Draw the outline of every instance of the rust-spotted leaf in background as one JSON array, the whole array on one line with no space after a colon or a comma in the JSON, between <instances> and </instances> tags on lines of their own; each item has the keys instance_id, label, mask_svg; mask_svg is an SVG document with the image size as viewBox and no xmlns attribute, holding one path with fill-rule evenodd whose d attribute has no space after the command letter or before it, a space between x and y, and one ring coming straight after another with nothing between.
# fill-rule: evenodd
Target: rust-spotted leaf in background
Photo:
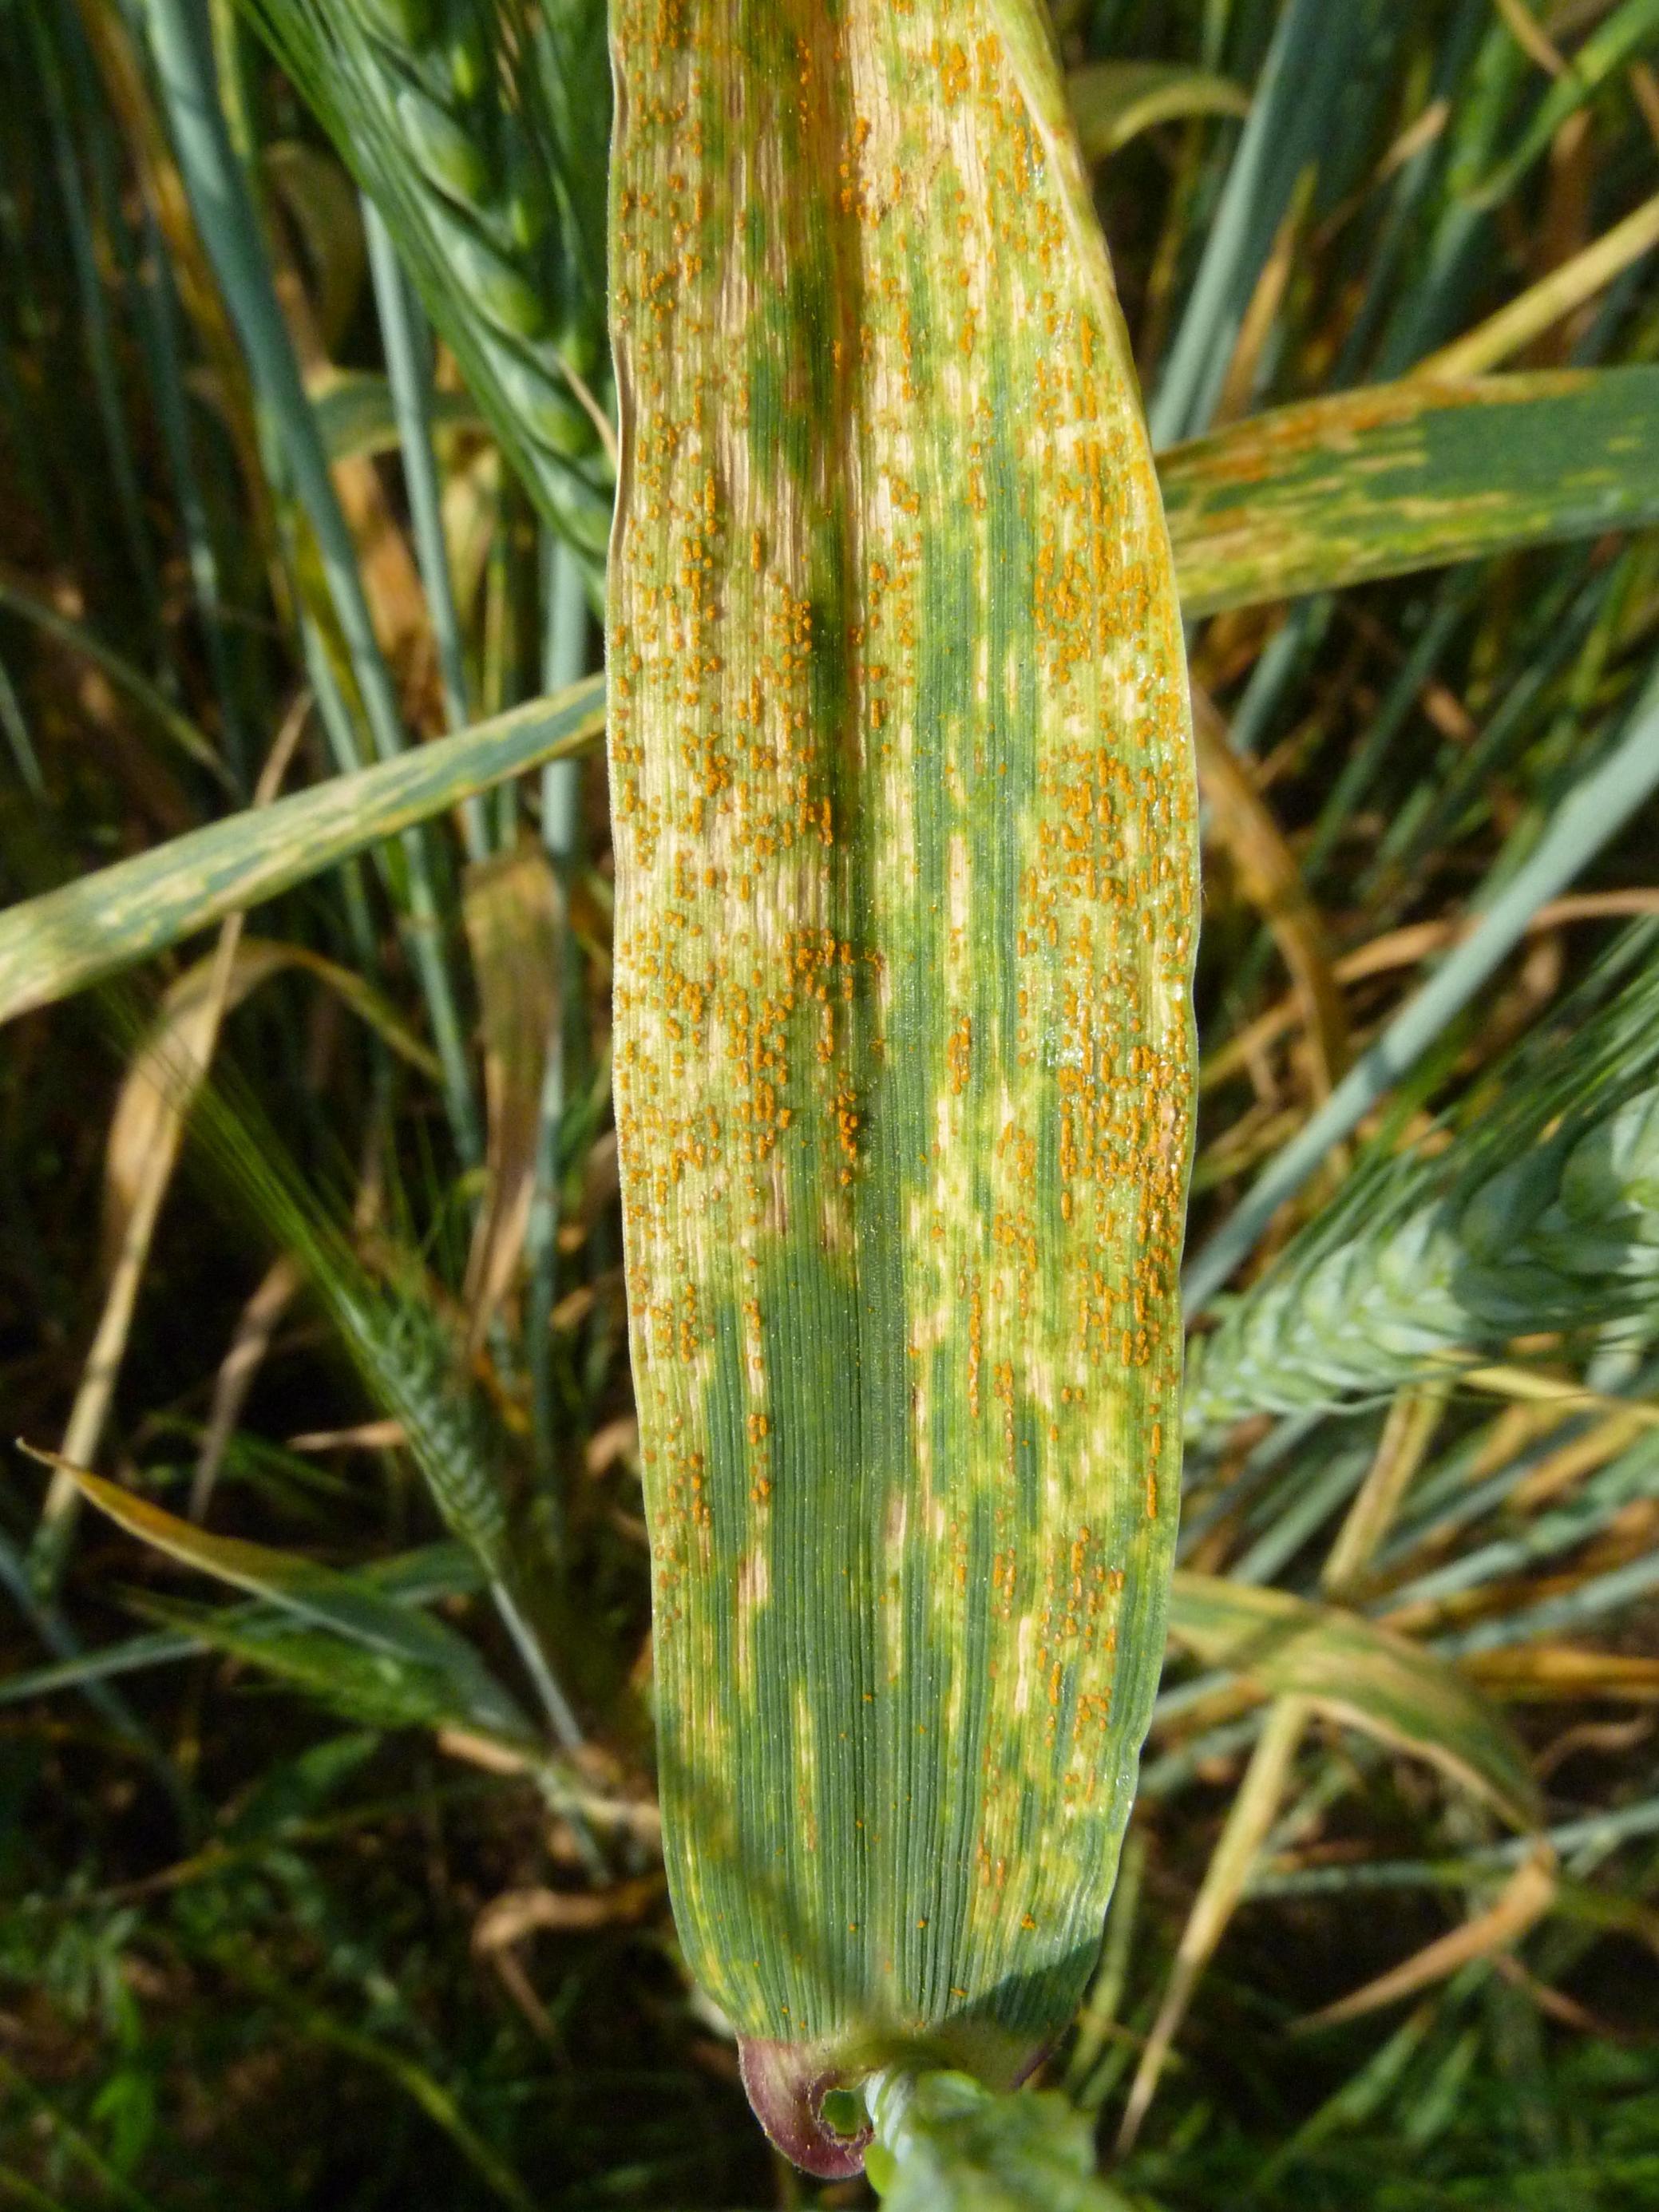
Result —
<instances>
[{"instance_id":1,"label":"rust-spotted leaf in background","mask_svg":"<svg viewBox=\"0 0 1659 2212\"><path fill-rule=\"evenodd\" d=\"M1064 2027L1094 1959L1161 1655L1182 1430L1176 1278L1189 1148L1195 802L1181 627L1160 500L1108 266L1040 12L1030 0L618 0L611 277L624 453L609 593L610 759L617 869L616 1078L635 1363L653 1558L660 1774L672 1899L692 1970L738 2029L752 2101L779 2142L819 2172L852 2171L860 2149L822 2118L823 2094L882 2063L950 2064L995 2086L1014 2081Z\"/></svg>"}]
</instances>

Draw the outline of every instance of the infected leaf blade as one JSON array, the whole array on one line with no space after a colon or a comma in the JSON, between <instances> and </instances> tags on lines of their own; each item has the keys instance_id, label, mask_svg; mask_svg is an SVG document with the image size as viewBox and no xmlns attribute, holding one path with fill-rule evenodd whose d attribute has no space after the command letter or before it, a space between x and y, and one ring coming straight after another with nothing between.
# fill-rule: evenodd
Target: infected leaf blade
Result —
<instances>
[{"instance_id":1,"label":"infected leaf blade","mask_svg":"<svg viewBox=\"0 0 1659 2212\"><path fill-rule=\"evenodd\" d=\"M1093 1961L1158 1666L1177 1475L1179 1334L1174 1288L1188 1161L1195 808L1179 613L1158 489L1106 261L1042 14L1023 0L915 9L628 1L612 13L619 92L611 253L625 453L609 592L612 811L617 855L616 1064L635 1363L653 1560L659 1753L671 1882L692 1967L738 2027L780 2139L844 2172L846 2148L813 2136L817 2054L875 2035L921 2035L988 2080L1008 2080L1069 2014Z\"/></svg>"},{"instance_id":2,"label":"infected leaf blade","mask_svg":"<svg viewBox=\"0 0 1659 2212\"><path fill-rule=\"evenodd\" d=\"M510 1284L522 1253L534 1192L544 1080L562 1012L562 900L559 884L544 848L526 843L511 853L470 868L462 906L480 999L488 1127L485 1192L468 1267L465 1293L470 1340L477 1344Z\"/></svg>"},{"instance_id":3,"label":"infected leaf blade","mask_svg":"<svg viewBox=\"0 0 1659 2212\"><path fill-rule=\"evenodd\" d=\"M1183 609L1189 616L1348 585L1534 544L1644 525L1659 517L1659 368L1520 374L1443 384L1414 378L1276 410L1164 453L1159 469L1180 574Z\"/></svg>"}]
</instances>

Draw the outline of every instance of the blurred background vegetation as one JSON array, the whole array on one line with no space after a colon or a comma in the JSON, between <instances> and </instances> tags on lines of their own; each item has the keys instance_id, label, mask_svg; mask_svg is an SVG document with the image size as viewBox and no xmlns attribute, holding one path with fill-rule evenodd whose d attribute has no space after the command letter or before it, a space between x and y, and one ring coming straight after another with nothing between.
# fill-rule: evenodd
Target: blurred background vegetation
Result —
<instances>
[{"instance_id":1,"label":"blurred background vegetation","mask_svg":"<svg viewBox=\"0 0 1659 2212\"><path fill-rule=\"evenodd\" d=\"M590 693L565 702L566 754L519 777L456 771L446 813L323 869L287 828L284 887L239 922L190 848L168 865L165 932L121 909L97 988L64 909L23 902L233 817L246 855L269 802L520 708L592 673L614 452L602 296L607 81L602 6L568 0L0 0L0 1421L111 1488L9 1452L0 1480L0 2199L31 2206L752 2207L867 2200L784 2170L749 2118L728 2035L682 1975L660 1880L651 1792L647 1562L629 1395L607 1055L610 850ZM1581 2212L1659 2205L1659 5L1632 0L1076 0L1054 10L1150 406L1188 589L1206 826L1188 1499L1172 1654L1097 1985L1044 2076L1089 2115L1127 2205ZM1446 379L1524 375L1490 404L1446 406Z\"/></svg>"}]
</instances>

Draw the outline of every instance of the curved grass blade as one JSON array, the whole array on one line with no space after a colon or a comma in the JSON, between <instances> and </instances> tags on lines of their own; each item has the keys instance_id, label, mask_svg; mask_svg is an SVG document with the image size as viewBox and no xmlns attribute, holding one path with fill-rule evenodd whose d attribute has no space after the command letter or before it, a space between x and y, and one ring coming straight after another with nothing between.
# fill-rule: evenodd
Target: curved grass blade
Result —
<instances>
[{"instance_id":1,"label":"curved grass blade","mask_svg":"<svg viewBox=\"0 0 1659 2212\"><path fill-rule=\"evenodd\" d=\"M1402 1999L1451 1976L1468 1965L1510 1948L1548 1912L1556 1899L1557 1886L1549 1857L1541 1853L1523 1862L1491 1907L1388 1972L1297 2024L1304 2032L1337 2025Z\"/></svg>"},{"instance_id":2,"label":"curved grass blade","mask_svg":"<svg viewBox=\"0 0 1659 2212\"><path fill-rule=\"evenodd\" d=\"M1084 65L1068 75L1066 86L1085 159L1096 162L1109 157L1145 131L1164 123L1203 116L1243 118L1249 112L1250 96L1243 88L1224 76L1180 64L1153 62L1098 62Z\"/></svg>"},{"instance_id":3,"label":"curved grass blade","mask_svg":"<svg viewBox=\"0 0 1659 2212\"><path fill-rule=\"evenodd\" d=\"M236 785L210 738L189 717L179 711L144 674L86 626L62 614L15 582L0 574L0 609L38 629L88 660L149 719L185 756L205 770L222 789L235 795Z\"/></svg>"},{"instance_id":4,"label":"curved grass blade","mask_svg":"<svg viewBox=\"0 0 1659 2212\"><path fill-rule=\"evenodd\" d=\"M202 1647L194 1635L166 1630L149 1632L38 1668L11 1673L0 1680L0 1705L21 1703L63 1690L105 1682L112 1678L191 1656Z\"/></svg>"},{"instance_id":5,"label":"curved grass blade","mask_svg":"<svg viewBox=\"0 0 1659 2212\"><path fill-rule=\"evenodd\" d=\"M1512 375L1449 384L1411 379L1273 410L1162 454L1159 468L1180 576L1183 611L1190 616L1445 565L1480 556L1650 523L1659 517L1659 368Z\"/></svg>"},{"instance_id":6,"label":"curved grass blade","mask_svg":"<svg viewBox=\"0 0 1659 2212\"><path fill-rule=\"evenodd\" d=\"M1446 1662L1404 1638L1342 1608L1312 1605L1288 1593L1179 1570L1174 1577L1170 1614L1170 1635L1208 1665L1240 1674L1273 1696L1299 1698L1318 1711L1425 1759L1491 1803L1517 1828L1537 1826L1541 1802L1525 1752L1500 1712Z\"/></svg>"},{"instance_id":7,"label":"curved grass blade","mask_svg":"<svg viewBox=\"0 0 1659 2212\"><path fill-rule=\"evenodd\" d=\"M79 1492L124 1529L182 1563L270 1602L295 1619L398 1664L407 1665L447 1683L456 1711L484 1732L538 1749L533 1730L508 1693L492 1677L469 1644L437 1620L386 1595L366 1578L325 1567L295 1553L210 1532L179 1518L138 1494L71 1465L58 1455L23 1445L30 1455L73 1481Z\"/></svg>"},{"instance_id":8,"label":"curved grass blade","mask_svg":"<svg viewBox=\"0 0 1659 2212\"><path fill-rule=\"evenodd\" d=\"M177 978L122 1081L106 1146L103 1239L108 1277L100 1317L63 1439L64 1456L76 1465L95 1460L126 1351L132 1319L191 1108L208 1074L224 1017L270 976L297 967L330 985L386 1042L431 1078L438 1072L435 1059L406 1030L392 1011L356 973L301 947L239 939L237 916L230 918L217 948ZM77 1493L65 1480L54 1480L31 1548L30 1570L42 1591L52 1588L66 1560Z\"/></svg>"},{"instance_id":9,"label":"curved grass blade","mask_svg":"<svg viewBox=\"0 0 1659 2212\"><path fill-rule=\"evenodd\" d=\"M390 380L377 371L331 368L307 381L307 394L330 463L351 459L370 458L397 452L404 436ZM427 395L429 428L438 433L457 430L482 434L486 427L475 403L464 392L433 392Z\"/></svg>"},{"instance_id":10,"label":"curved grass blade","mask_svg":"<svg viewBox=\"0 0 1659 2212\"><path fill-rule=\"evenodd\" d=\"M254 905L504 779L592 748L603 732L603 682L595 677L551 699L538 700L465 732L258 809L234 814L155 849L0 913L0 1022L67 995L161 950L237 909Z\"/></svg>"},{"instance_id":11,"label":"curved grass blade","mask_svg":"<svg viewBox=\"0 0 1659 2212\"><path fill-rule=\"evenodd\" d=\"M1337 983L1322 920L1296 858L1255 781L1250 766L1232 747L1220 717L1201 687L1194 687L1194 706L1200 789L1208 812L1212 850L1226 854L1244 896L1259 910L1291 976L1314 1050L1317 1095L1325 1096L1347 1065L1349 1047L1346 1007Z\"/></svg>"}]
</instances>

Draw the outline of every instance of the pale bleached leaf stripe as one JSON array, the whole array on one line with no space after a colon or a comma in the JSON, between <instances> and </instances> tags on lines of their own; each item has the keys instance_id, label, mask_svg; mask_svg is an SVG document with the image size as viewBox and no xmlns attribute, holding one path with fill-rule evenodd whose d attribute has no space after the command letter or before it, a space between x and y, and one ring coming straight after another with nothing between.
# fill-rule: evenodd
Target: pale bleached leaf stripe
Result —
<instances>
[{"instance_id":1,"label":"pale bleached leaf stripe","mask_svg":"<svg viewBox=\"0 0 1659 2212\"><path fill-rule=\"evenodd\" d=\"M1181 1425L1176 1273L1189 1139L1195 811L1179 610L1154 473L1103 246L1035 8L627 0L614 13L619 92L611 256L625 457L609 591L610 763L617 870L616 1071L635 1373L653 1546L659 1765L671 1883L689 1961L744 2039L751 2095L791 2151L836 2168L806 2102L809 2082L895 2037L1006 2081L1065 2023L1092 1963L1160 1659Z\"/></svg>"}]
</instances>

